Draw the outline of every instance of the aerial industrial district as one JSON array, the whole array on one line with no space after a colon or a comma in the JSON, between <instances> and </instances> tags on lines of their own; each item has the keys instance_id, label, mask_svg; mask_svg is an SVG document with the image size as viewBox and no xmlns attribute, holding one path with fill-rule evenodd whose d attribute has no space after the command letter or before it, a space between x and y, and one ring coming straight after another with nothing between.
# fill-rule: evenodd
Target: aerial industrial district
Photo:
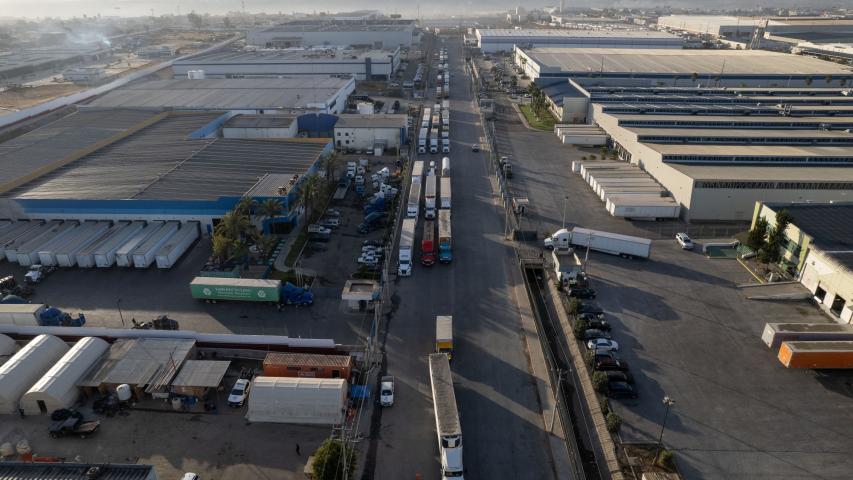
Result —
<instances>
[{"instance_id":1,"label":"aerial industrial district","mask_svg":"<svg viewBox=\"0 0 853 480\"><path fill-rule=\"evenodd\" d=\"M296 15L169 16L134 19L88 17L52 31L48 22L3 24L0 102L0 479L659 479L851 478L853 458L847 450L853 425L853 42L853 21L843 12L765 12L747 16L628 10L517 10L467 18L410 19L374 11Z\"/></svg>"}]
</instances>

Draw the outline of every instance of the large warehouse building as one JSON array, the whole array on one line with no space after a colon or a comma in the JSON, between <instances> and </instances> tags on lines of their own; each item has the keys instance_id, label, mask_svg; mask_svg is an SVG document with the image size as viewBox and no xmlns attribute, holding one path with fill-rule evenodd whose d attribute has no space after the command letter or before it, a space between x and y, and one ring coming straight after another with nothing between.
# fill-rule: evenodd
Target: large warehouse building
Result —
<instances>
[{"instance_id":1,"label":"large warehouse building","mask_svg":"<svg viewBox=\"0 0 853 480\"><path fill-rule=\"evenodd\" d=\"M556 29L477 29L475 33L478 47L484 53L492 53L501 51L508 52L512 51L515 46L526 48L560 47L567 48L645 48L678 49L682 48L683 40L677 36L664 32L636 30L578 30Z\"/></svg>"},{"instance_id":2,"label":"large warehouse building","mask_svg":"<svg viewBox=\"0 0 853 480\"><path fill-rule=\"evenodd\" d=\"M239 110L249 113L269 113L277 110L328 113L339 113L345 108L347 97L355 90L355 78L338 78L326 75L305 75L279 78L235 79L192 79L156 80L130 84L111 91L89 103L91 107L111 108L135 108L185 110Z\"/></svg>"},{"instance_id":3,"label":"large warehouse building","mask_svg":"<svg viewBox=\"0 0 853 480\"><path fill-rule=\"evenodd\" d=\"M400 49L387 50L367 49L329 49L307 49L216 52L192 57L176 61L173 65L173 72L176 78L186 78L194 71L203 70L205 78L273 78L281 76L322 75L351 76L358 80L383 79L390 79L400 66Z\"/></svg>"},{"instance_id":4,"label":"large warehouse building","mask_svg":"<svg viewBox=\"0 0 853 480\"><path fill-rule=\"evenodd\" d=\"M770 38L774 36L802 38L816 36L826 38L836 36L844 36L849 37L853 30L853 20L827 17L745 17L718 15L671 15L658 18L659 27L674 31L681 31L699 35L706 35L744 41L752 37L756 29Z\"/></svg>"},{"instance_id":5,"label":"large warehouse building","mask_svg":"<svg viewBox=\"0 0 853 480\"><path fill-rule=\"evenodd\" d=\"M853 73L846 67L818 60L769 52L713 51L708 56L658 50L641 51L577 49L517 50L516 58L528 58L527 66L536 63L537 84L549 84L542 91L552 92L551 109L575 122L597 124L609 135L609 144L622 160L636 164L652 176L681 206L681 215L689 221L749 221L756 201L779 202L823 202L853 199L853 115L853 100L839 84L853 83ZM709 77L713 63L724 61L728 73ZM763 86L723 87L738 82ZM594 65L602 69L591 75L585 67ZM808 76L821 79L808 82L800 78ZM797 82L797 89L785 86ZM550 87L562 83L565 88Z\"/></svg>"},{"instance_id":6,"label":"large warehouse building","mask_svg":"<svg viewBox=\"0 0 853 480\"><path fill-rule=\"evenodd\" d=\"M5 218L198 221L208 233L214 222L230 209L244 196L279 199L285 208L282 216L275 220L275 228L289 228L299 212L287 208L298 190L300 179L317 168L318 161L333 150L331 132L324 138L251 139L223 138L220 131L236 113L219 111L167 112L150 109L118 109L82 108L77 112L0 145L0 216ZM316 123L317 114L300 115L309 123Z\"/></svg>"},{"instance_id":7,"label":"large warehouse building","mask_svg":"<svg viewBox=\"0 0 853 480\"><path fill-rule=\"evenodd\" d=\"M385 18L375 18L373 19L328 19L324 20L316 19L299 20L272 27L267 27L249 31L247 35L247 44L268 48L283 48L325 46L358 46L384 49L408 48L419 41L420 32L416 29L414 20Z\"/></svg>"}]
</instances>

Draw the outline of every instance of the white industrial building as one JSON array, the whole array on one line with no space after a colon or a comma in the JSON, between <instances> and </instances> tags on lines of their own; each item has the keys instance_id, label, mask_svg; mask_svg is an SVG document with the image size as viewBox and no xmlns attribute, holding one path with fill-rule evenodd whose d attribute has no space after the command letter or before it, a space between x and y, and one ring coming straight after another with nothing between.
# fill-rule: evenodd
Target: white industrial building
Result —
<instances>
[{"instance_id":1,"label":"white industrial building","mask_svg":"<svg viewBox=\"0 0 853 480\"><path fill-rule=\"evenodd\" d=\"M407 116L403 114L372 114L366 115L344 114L340 116L334 128L335 148L340 150L373 151L377 149L384 150L399 150L407 137Z\"/></svg>"},{"instance_id":2,"label":"white industrial building","mask_svg":"<svg viewBox=\"0 0 853 480\"><path fill-rule=\"evenodd\" d=\"M821 203L768 203L758 202L755 206L752 227L756 225L758 218L764 218L771 227L776 224L776 215L784 209L791 215L791 222L786 229L782 255L782 264L791 272L797 274L800 281L812 294L815 301L840 323L853 323L853 202Z\"/></svg>"},{"instance_id":3,"label":"white industrial building","mask_svg":"<svg viewBox=\"0 0 853 480\"><path fill-rule=\"evenodd\" d=\"M757 28L762 36L803 37L849 35L853 30L853 20L827 17L744 17L720 15L671 15L658 18L658 26L671 31L681 31L697 35L704 35L734 39L747 40L755 34Z\"/></svg>"},{"instance_id":4,"label":"white industrial building","mask_svg":"<svg viewBox=\"0 0 853 480\"><path fill-rule=\"evenodd\" d=\"M202 70L206 78L273 78L281 76L320 75L343 76L351 76L358 80L387 79L394 75L400 64L400 48L386 49L360 49L327 47L327 48L245 51L247 50L213 52L176 61L173 65L174 78L188 78L190 72Z\"/></svg>"},{"instance_id":5,"label":"white industrial building","mask_svg":"<svg viewBox=\"0 0 853 480\"><path fill-rule=\"evenodd\" d=\"M407 48L420 41L420 33L416 28L414 20L388 18L347 20L330 18L321 20L313 19L299 20L272 27L265 27L249 31L247 35L247 44L268 48L283 48L325 46L367 46L371 48Z\"/></svg>"},{"instance_id":6,"label":"white industrial building","mask_svg":"<svg viewBox=\"0 0 853 480\"><path fill-rule=\"evenodd\" d=\"M253 381L252 390L248 400L248 410L245 418L251 422L261 422L303 424L338 425L343 422L347 395L347 381L343 379L322 378L278 377L258 376Z\"/></svg>"},{"instance_id":7,"label":"white industrial building","mask_svg":"<svg viewBox=\"0 0 853 480\"><path fill-rule=\"evenodd\" d=\"M650 175L680 206L680 217L690 221L749 221L756 201L777 202L815 202L844 201L853 198L853 100L846 93L845 85L853 84L853 71L849 67L812 58L762 51L723 51L596 49L516 49L516 61L530 72L563 122L598 125L608 136L608 145L621 160L637 166ZM570 132L560 128L556 133L566 136Z\"/></svg>"},{"instance_id":8,"label":"white industrial building","mask_svg":"<svg viewBox=\"0 0 853 480\"><path fill-rule=\"evenodd\" d=\"M681 49L684 41L679 37L665 32L639 30L578 30L556 29L477 29L475 33L477 40L477 45L483 53L506 52L511 52L515 46L526 48L560 47L567 48L642 48Z\"/></svg>"},{"instance_id":9,"label":"white industrial building","mask_svg":"<svg viewBox=\"0 0 853 480\"><path fill-rule=\"evenodd\" d=\"M52 335L42 334L30 341L6 362L0 368L0 414L13 414L18 413L20 406L20 400L24 393L40 379L69 349L65 342Z\"/></svg>"},{"instance_id":10,"label":"white industrial building","mask_svg":"<svg viewBox=\"0 0 853 480\"><path fill-rule=\"evenodd\" d=\"M67 409L73 407L80 397L80 390L77 384L81 379L104 354L109 348L109 344L100 338L92 337L86 337L80 340L59 359L22 397L20 401L20 408L27 414L47 414L59 409Z\"/></svg>"}]
</instances>

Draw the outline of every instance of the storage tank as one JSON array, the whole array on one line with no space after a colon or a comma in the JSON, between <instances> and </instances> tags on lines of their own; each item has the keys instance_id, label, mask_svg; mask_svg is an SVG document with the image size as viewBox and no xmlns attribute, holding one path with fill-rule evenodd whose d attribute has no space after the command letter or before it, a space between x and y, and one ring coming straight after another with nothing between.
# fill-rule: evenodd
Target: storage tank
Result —
<instances>
[{"instance_id":1,"label":"storage tank","mask_svg":"<svg viewBox=\"0 0 853 480\"><path fill-rule=\"evenodd\" d=\"M42 334L37 336L21 349L0 367L0 414L11 414L18 413L20 398L34 384L68 351L69 347L60 339L51 335Z\"/></svg>"},{"instance_id":2,"label":"storage tank","mask_svg":"<svg viewBox=\"0 0 853 480\"><path fill-rule=\"evenodd\" d=\"M343 422L347 393L347 381L339 379L271 377L259 376L254 379L248 401L248 409L246 417L250 422L263 422L301 424L338 425Z\"/></svg>"},{"instance_id":3,"label":"storage tank","mask_svg":"<svg viewBox=\"0 0 853 480\"><path fill-rule=\"evenodd\" d=\"M92 337L86 337L80 340L59 359L21 398L20 406L26 414L47 414L59 409L67 409L73 407L81 395L77 383L101 357L109 348L109 344L100 338Z\"/></svg>"}]
</instances>

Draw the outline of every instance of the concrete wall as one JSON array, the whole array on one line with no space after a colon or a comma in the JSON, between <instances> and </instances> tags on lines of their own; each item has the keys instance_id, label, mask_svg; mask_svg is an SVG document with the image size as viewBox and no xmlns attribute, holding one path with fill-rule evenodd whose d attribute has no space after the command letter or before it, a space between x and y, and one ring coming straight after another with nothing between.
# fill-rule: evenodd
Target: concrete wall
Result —
<instances>
[{"instance_id":1,"label":"concrete wall","mask_svg":"<svg viewBox=\"0 0 853 480\"><path fill-rule=\"evenodd\" d=\"M698 188L693 191L692 206L690 213L690 220L750 220L755 202L759 201L771 203L783 203L812 201L817 203L822 202L837 201L840 194L838 190L823 191L819 190L750 189L708 189Z\"/></svg>"},{"instance_id":2,"label":"concrete wall","mask_svg":"<svg viewBox=\"0 0 853 480\"><path fill-rule=\"evenodd\" d=\"M402 129L398 128L343 128L335 127L335 148L348 149L365 150L372 149L376 141L385 141L388 148L399 149L401 142Z\"/></svg>"}]
</instances>

